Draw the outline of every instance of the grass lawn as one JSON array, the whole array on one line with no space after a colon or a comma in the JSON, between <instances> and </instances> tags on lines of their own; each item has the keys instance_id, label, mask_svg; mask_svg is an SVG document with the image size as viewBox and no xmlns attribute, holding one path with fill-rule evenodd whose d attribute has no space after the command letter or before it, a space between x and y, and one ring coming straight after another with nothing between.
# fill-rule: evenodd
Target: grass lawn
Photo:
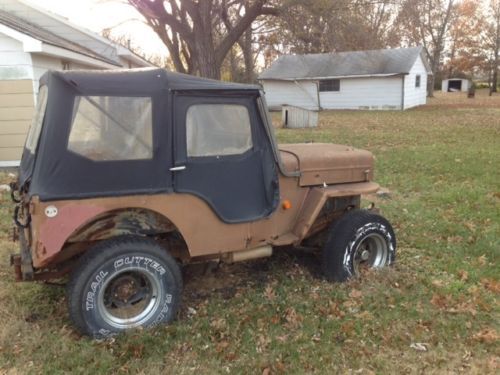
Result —
<instances>
[{"instance_id":1,"label":"grass lawn","mask_svg":"<svg viewBox=\"0 0 500 375\"><path fill-rule=\"evenodd\" d=\"M398 239L398 257L396 266L341 285L324 282L319 275L317 254L292 249L275 253L271 259L222 266L204 276L197 265L185 269L185 295L179 319L172 325L151 331L136 332L105 341L94 341L78 335L69 324L63 288L31 283L16 284L8 264L8 254L16 250L17 244L10 243L11 205L7 192L2 194L0 206L0 373L61 373L71 371L85 373L243 373L254 374L287 373L466 373L483 374L500 372L500 96L489 97L479 90L475 99L466 99L464 94L439 94L424 107L403 112L396 111L378 112L338 111L321 113L319 128L312 130L277 130L278 141L287 143L308 141L343 143L371 150L377 156L376 181L390 190L390 198L377 199L377 204L394 225Z\"/></svg>"}]
</instances>

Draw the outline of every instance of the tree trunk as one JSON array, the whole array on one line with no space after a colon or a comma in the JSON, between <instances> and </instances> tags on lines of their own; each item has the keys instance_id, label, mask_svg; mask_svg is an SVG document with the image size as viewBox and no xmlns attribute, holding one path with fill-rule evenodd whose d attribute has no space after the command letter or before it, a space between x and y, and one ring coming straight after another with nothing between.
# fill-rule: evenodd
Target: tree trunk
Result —
<instances>
[{"instance_id":1,"label":"tree trunk","mask_svg":"<svg viewBox=\"0 0 500 375\"><path fill-rule=\"evenodd\" d=\"M239 45L242 49L244 58L245 70L245 81L248 83L253 83L254 79L254 58L252 48L252 30L250 26L245 32L242 40L243 42Z\"/></svg>"},{"instance_id":2,"label":"tree trunk","mask_svg":"<svg viewBox=\"0 0 500 375\"><path fill-rule=\"evenodd\" d=\"M497 43L494 54L493 66L492 83L491 92L495 92L495 94L498 90L497 88L498 86L498 80L499 60L499 51L500 47L498 41L497 42ZM500 35L497 34L497 40L499 40L500 39Z\"/></svg>"},{"instance_id":3,"label":"tree trunk","mask_svg":"<svg viewBox=\"0 0 500 375\"><path fill-rule=\"evenodd\" d=\"M433 74L429 76L428 77L428 84L427 91L428 97L434 97L434 93L435 75Z\"/></svg>"},{"instance_id":4,"label":"tree trunk","mask_svg":"<svg viewBox=\"0 0 500 375\"><path fill-rule=\"evenodd\" d=\"M208 78L220 80L220 75L221 65L217 62L212 46L210 45L204 45L198 42L196 43L197 59L197 65L200 76Z\"/></svg>"},{"instance_id":5,"label":"tree trunk","mask_svg":"<svg viewBox=\"0 0 500 375\"><path fill-rule=\"evenodd\" d=\"M491 92L495 92L495 93L499 90L497 89L498 83L498 61L495 62L497 63L494 63L493 71L492 80Z\"/></svg>"},{"instance_id":6,"label":"tree trunk","mask_svg":"<svg viewBox=\"0 0 500 375\"><path fill-rule=\"evenodd\" d=\"M213 34L212 21L211 17L212 3L207 1L201 3L195 8L194 8L191 15L193 19L193 32L195 36L193 41L196 54L196 65L200 75L204 77L215 79L220 79L220 73L222 62L218 63L215 53Z\"/></svg>"}]
</instances>

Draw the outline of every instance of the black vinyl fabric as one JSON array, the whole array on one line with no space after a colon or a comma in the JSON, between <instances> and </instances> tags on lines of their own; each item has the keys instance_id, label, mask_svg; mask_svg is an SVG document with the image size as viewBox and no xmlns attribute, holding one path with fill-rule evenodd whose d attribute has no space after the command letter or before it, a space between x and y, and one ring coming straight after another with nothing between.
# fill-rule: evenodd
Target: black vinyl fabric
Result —
<instances>
[{"instance_id":1,"label":"black vinyl fabric","mask_svg":"<svg viewBox=\"0 0 500 375\"><path fill-rule=\"evenodd\" d=\"M35 155L25 148L20 167L20 186L27 188L30 195L37 195L43 201L137 194L169 193L174 190L192 193L206 200L221 219L227 222L244 222L267 216L276 208L279 201L278 174L272 150L272 140L267 137L263 122L258 114L256 98L260 95L258 86L221 82L166 71L162 69L139 69L141 70L48 72L41 79L41 85L48 85L48 100L42 129ZM150 97L152 102L153 140L152 159L138 160L94 161L67 150L75 100L79 96L125 96ZM185 120L173 110L174 96L179 93L217 101L224 100L243 101L252 113L252 127L254 148L242 157L226 157L220 164L206 160L206 165L194 163L187 174L172 172L168 169L185 161Z\"/></svg>"}]
</instances>

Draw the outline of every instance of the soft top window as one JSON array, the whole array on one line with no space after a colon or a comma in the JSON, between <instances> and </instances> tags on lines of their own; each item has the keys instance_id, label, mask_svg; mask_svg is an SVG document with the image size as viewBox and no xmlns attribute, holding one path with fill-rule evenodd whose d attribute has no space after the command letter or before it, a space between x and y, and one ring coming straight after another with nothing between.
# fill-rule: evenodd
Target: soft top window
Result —
<instances>
[{"instance_id":1,"label":"soft top window","mask_svg":"<svg viewBox=\"0 0 500 375\"><path fill-rule=\"evenodd\" d=\"M186 123L187 155L191 157L231 155L241 154L252 148L252 136L250 119L247 107L243 105L231 104L197 104L189 107L186 117Z\"/></svg>"},{"instance_id":2,"label":"soft top window","mask_svg":"<svg viewBox=\"0 0 500 375\"><path fill-rule=\"evenodd\" d=\"M75 100L71 130L67 146L68 150L94 161L135 160L152 159L152 103L150 97L84 96L77 96Z\"/></svg>"},{"instance_id":3,"label":"soft top window","mask_svg":"<svg viewBox=\"0 0 500 375\"><path fill-rule=\"evenodd\" d=\"M25 146L31 154L35 153L42 127L43 121L45 114L47 103L48 93L48 89L46 85L40 87L38 95L36 110L35 110Z\"/></svg>"}]
</instances>

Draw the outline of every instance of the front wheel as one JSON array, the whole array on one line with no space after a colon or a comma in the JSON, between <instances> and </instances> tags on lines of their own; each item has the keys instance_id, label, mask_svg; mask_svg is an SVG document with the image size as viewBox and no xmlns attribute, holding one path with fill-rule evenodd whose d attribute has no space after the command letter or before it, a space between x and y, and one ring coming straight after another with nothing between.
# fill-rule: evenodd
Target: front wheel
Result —
<instances>
[{"instance_id":1,"label":"front wheel","mask_svg":"<svg viewBox=\"0 0 500 375\"><path fill-rule=\"evenodd\" d=\"M179 306L182 286L181 274L178 265L168 252L153 240L136 237L124 237L104 241L83 255L77 268L73 271L67 290L70 317L75 325L82 333L98 338L107 336L138 327L149 327L170 322L174 319Z\"/></svg>"},{"instance_id":2,"label":"front wheel","mask_svg":"<svg viewBox=\"0 0 500 375\"><path fill-rule=\"evenodd\" d=\"M365 210L358 209L349 212L339 219L332 227L327 241L323 250L323 271L327 280L342 282L354 276L359 276L363 269L372 268L380 268L389 265L394 262L396 250L396 238L391 224L383 217Z\"/></svg>"}]
</instances>

